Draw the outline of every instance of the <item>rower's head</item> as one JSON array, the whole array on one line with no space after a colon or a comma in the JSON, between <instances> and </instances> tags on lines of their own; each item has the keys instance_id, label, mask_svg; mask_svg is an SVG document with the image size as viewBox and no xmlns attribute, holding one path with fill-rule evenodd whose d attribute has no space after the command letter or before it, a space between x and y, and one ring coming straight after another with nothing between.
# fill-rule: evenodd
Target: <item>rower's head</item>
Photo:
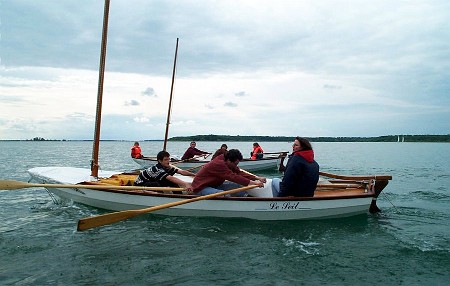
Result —
<instances>
[{"instance_id":1,"label":"rower's head","mask_svg":"<svg viewBox=\"0 0 450 286\"><path fill-rule=\"evenodd\" d=\"M242 161L243 157L241 153L238 149L230 149L226 154L225 152L224 157L225 161L227 161L235 165L238 165L239 162Z\"/></svg>"},{"instance_id":2,"label":"rower's head","mask_svg":"<svg viewBox=\"0 0 450 286\"><path fill-rule=\"evenodd\" d=\"M166 152L168 151L162 150L164 151L160 151L157 155L157 161L162 165L167 168L170 164L170 153Z\"/></svg>"}]
</instances>

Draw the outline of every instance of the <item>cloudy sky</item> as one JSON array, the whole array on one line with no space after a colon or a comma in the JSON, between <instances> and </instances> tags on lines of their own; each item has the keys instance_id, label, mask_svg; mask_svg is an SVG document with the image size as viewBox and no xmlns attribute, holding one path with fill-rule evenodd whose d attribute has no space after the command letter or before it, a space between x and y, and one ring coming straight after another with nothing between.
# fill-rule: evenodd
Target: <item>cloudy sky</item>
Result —
<instances>
[{"instance_id":1,"label":"cloudy sky","mask_svg":"<svg viewBox=\"0 0 450 286\"><path fill-rule=\"evenodd\" d=\"M169 136L207 134L295 136L374 136L404 134L450 134L450 0L377 1L355 0L342 1L296 0L213 1L209 0L186 1L112 0L110 8L101 138L131 140L164 139L176 41L179 37L177 69ZM1 45L0 50L0 139L29 139L35 137L50 139L92 139L93 135L98 85L98 75L104 4L103 0L46 0L42 1L4 0L0 2Z\"/></svg>"}]
</instances>

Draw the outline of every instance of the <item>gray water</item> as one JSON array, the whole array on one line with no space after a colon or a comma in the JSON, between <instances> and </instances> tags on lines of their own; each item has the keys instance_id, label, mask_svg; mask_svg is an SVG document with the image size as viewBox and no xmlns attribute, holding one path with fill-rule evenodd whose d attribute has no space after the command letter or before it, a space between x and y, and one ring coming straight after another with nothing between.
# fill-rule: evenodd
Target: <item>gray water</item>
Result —
<instances>
[{"instance_id":1,"label":"gray water","mask_svg":"<svg viewBox=\"0 0 450 286\"><path fill-rule=\"evenodd\" d=\"M362 285L367 283L382 285L447 285L450 280L450 162L450 143L406 143L313 143L317 159L322 171L344 174L390 174L393 179L378 199L378 205L383 211L377 215L363 214L349 218L286 222L266 222L238 219L167 217L150 214L107 226L83 232L76 232L76 221L84 217L100 214L106 211L68 202L56 203L43 188L0 191L0 285L324 285ZM0 143L0 178L28 181L27 169L39 166L69 166L90 168L92 142L4 142ZM101 142L100 165L105 170L132 170L139 167L128 157L133 142ZM291 151L291 143L259 142L266 152ZM162 147L162 142L140 142L144 155L155 155ZM182 155L189 142L169 142L168 151L174 155ZM248 157L253 142L227 142L229 148L238 148ZM222 142L198 142L197 147L206 151L215 151ZM281 177L275 169L259 174L269 177Z\"/></svg>"}]
</instances>

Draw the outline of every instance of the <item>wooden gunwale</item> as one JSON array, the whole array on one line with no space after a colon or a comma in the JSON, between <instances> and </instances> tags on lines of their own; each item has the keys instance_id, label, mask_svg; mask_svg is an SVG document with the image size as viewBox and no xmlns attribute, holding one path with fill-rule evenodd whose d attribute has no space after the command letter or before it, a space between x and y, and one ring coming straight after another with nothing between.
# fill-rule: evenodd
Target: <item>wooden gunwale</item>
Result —
<instances>
[{"instance_id":1,"label":"wooden gunwale","mask_svg":"<svg viewBox=\"0 0 450 286\"><path fill-rule=\"evenodd\" d=\"M314 197L276 197L272 198L268 197L227 197L211 198L214 200L247 201L298 201L321 200L327 200L348 199L355 198L374 197L375 193L371 191L365 192L365 189L359 188L348 188L350 189L327 190L329 191L316 190ZM175 198L180 198L184 199L198 197L197 195L187 194L174 194L155 191L131 190L113 190L104 189L100 190L95 190L95 191L125 194L130 195ZM95 182L85 182L86 185L95 185ZM84 188L82 184L80 184L80 189Z\"/></svg>"}]
</instances>

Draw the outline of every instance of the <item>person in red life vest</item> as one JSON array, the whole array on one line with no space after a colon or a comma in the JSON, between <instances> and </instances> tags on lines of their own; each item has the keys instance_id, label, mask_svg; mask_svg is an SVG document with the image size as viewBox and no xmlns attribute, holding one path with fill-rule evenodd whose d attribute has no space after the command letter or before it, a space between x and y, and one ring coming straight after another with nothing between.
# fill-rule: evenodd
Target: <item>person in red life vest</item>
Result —
<instances>
[{"instance_id":1,"label":"person in red life vest","mask_svg":"<svg viewBox=\"0 0 450 286\"><path fill-rule=\"evenodd\" d=\"M205 155L205 159L207 154L212 154L204 151L202 151L196 148L196 142L194 141L193 140L190 144L190 146L185 152L181 159L182 160L187 160L199 155Z\"/></svg>"},{"instance_id":2,"label":"person in red life vest","mask_svg":"<svg viewBox=\"0 0 450 286\"><path fill-rule=\"evenodd\" d=\"M272 192L274 197L284 197L288 196L305 197L313 197L319 178L319 165L314 159L314 152L310 143L306 138L296 137L293 144L293 152L288 157L288 161L284 171L285 171L283 179L275 178L272 181Z\"/></svg>"},{"instance_id":3,"label":"person in red life vest","mask_svg":"<svg viewBox=\"0 0 450 286\"><path fill-rule=\"evenodd\" d=\"M254 144L253 142L253 151L251 153L251 159L253 160L262 159L264 151L263 150L259 144L255 142Z\"/></svg>"},{"instance_id":4,"label":"person in red life vest","mask_svg":"<svg viewBox=\"0 0 450 286\"><path fill-rule=\"evenodd\" d=\"M192 183L192 187L195 194L202 195L212 194L223 191L238 188L242 186L255 185L263 188L266 178L249 174L239 169L238 164L243 158L241 152L236 149L231 149L226 153L220 155L202 167L198 173L196 174ZM247 192L243 191L232 195L233 196L248 196Z\"/></svg>"},{"instance_id":5,"label":"person in red life vest","mask_svg":"<svg viewBox=\"0 0 450 286\"><path fill-rule=\"evenodd\" d=\"M222 154L225 154L227 152L227 148L228 148L226 144L222 144L220 149L216 150L216 151L213 155L211 159L212 160L218 156Z\"/></svg>"},{"instance_id":6,"label":"person in red life vest","mask_svg":"<svg viewBox=\"0 0 450 286\"><path fill-rule=\"evenodd\" d=\"M131 157L134 158L139 159L144 157L141 153L141 149L139 145L139 142L135 142L133 147L131 149Z\"/></svg>"}]
</instances>

